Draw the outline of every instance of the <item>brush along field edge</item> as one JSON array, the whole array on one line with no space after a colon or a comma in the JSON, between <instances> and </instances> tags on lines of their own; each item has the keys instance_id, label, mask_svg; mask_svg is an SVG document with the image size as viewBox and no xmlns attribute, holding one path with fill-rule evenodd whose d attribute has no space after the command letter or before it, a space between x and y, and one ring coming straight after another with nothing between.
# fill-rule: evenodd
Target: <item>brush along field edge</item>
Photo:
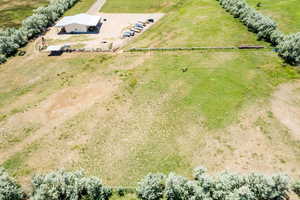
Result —
<instances>
[{"instance_id":1,"label":"brush along field edge","mask_svg":"<svg viewBox=\"0 0 300 200\"><path fill-rule=\"evenodd\" d=\"M249 30L257 34L259 40L264 40L270 43L275 46L280 56L288 63L294 65L300 64L300 32L295 34L289 35L285 35L280 31L278 30L277 25L272 19L260 13L255 9L249 6L245 0L217 0L225 10L232 14L235 18L239 18L242 23L247 26Z\"/></svg>"},{"instance_id":2,"label":"brush along field edge","mask_svg":"<svg viewBox=\"0 0 300 200\"><path fill-rule=\"evenodd\" d=\"M55 200L64 199L73 199L108 200L112 197L113 193L121 197L127 194L136 192L138 198L142 200L162 200L164 197L169 200L192 199L205 199L209 200L230 199L248 199L252 200L261 199L268 200L285 199L289 199L289 191L291 190L299 195L299 182L292 183L291 179L287 175L281 174L267 175L256 173L252 173L244 175L228 172L224 172L213 176L207 175L207 169L200 166L194 170L193 181L173 173L166 175L159 173L154 174L150 173L141 180L136 188L126 188L120 187L112 189L111 187L104 186L99 178L86 176L83 171L69 172L60 170L43 175L37 175L32 178L32 190L31 195L27 195L22 189L21 186L2 169L0 169L0 198L6 200L22 200L29 196L35 200L46 200L51 199Z\"/></svg>"}]
</instances>

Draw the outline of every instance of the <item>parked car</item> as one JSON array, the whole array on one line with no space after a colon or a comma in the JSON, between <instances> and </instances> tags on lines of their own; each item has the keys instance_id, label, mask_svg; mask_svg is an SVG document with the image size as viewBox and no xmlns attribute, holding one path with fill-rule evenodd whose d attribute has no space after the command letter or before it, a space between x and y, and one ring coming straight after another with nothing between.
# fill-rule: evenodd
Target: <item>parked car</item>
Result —
<instances>
[{"instance_id":1,"label":"parked car","mask_svg":"<svg viewBox=\"0 0 300 200\"><path fill-rule=\"evenodd\" d=\"M152 18L150 18L146 20L149 21L147 22L154 23L155 20Z\"/></svg>"},{"instance_id":2,"label":"parked car","mask_svg":"<svg viewBox=\"0 0 300 200\"><path fill-rule=\"evenodd\" d=\"M134 28L141 31L144 29L142 27L138 26L135 25Z\"/></svg>"},{"instance_id":3,"label":"parked car","mask_svg":"<svg viewBox=\"0 0 300 200\"><path fill-rule=\"evenodd\" d=\"M130 30L128 31L132 34L130 35L133 36L135 35L135 31Z\"/></svg>"},{"instance_id":4,"label":"parked car","mask_svg":"<svg viewBox=\"0 0 300 200\"><path fill-rule=\"evenodd\" d=\"M133 28L130 29L130 30L135 32L136 33L140 33L141 31L141 30Z\"/></svg>"},{"instance_id":5,"label":"parked car","mask_svg":"<svg viewBox=\"0 0 300 200\"><path fill-rule=\"evenodd\" d=\"M141 21L136 22L140 24L141 24L145 27L147 24L148 23Z\"/></svg>"},{"instance_id":6,"label":"parked car","mask_svg":"<svg viewBox=\"0 0 300 200\"><path fill-rule=\"evenodd\" d=\"M124 32L123 31L122 38L131 37L131 34L128 32Z\"/></svg>"},{"instance_id":7,"label":"parked car","mask_svg":"<svg viewBox=\"0 0 300 200\"><path fill-rule=\"evenodd\" d=\"M144 26L142 24L138 23L136 23L135 26L137 27L144 28Z\"/></svg>"},{"instance_id":8,"label":"parked car","mask_svg":"<svg viewBox=\"0 0 300 200\"><path fill-rule=\"evenodd\" d=\"M134 36L135 34L135 32L130 30L126 30L125 33L129 33L131 35L129 36Z\"/></svg>"}]
</instances>

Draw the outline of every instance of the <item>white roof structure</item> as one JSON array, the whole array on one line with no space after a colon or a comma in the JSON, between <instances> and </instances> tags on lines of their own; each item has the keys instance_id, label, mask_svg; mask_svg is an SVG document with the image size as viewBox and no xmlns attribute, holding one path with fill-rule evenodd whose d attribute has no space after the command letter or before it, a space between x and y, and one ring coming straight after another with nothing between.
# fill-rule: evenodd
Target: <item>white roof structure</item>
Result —
<instances>
[{"instance_id":1,"label":"white roof structure","mask_svg":"<svg viewBox=\"0 0 300 200\"><path fill-rule=\"evenodd\" d=\"M101 17L99 16L90 15L86 14L77 14L79 15L69 16L64 17L60 20L59 20L55 26L58 27L64 27L68 25L74 24L78 24L88 26L96 26L99 22L101 19Z\"/></svg>"},{"instance_id":2,"label":"white roof structure","mask_svg":"<svg viewBox=\"0 0 300 200\"><path fill-rule=\"evenodd\" d=\"M70 47L70 45L51 45L53 46L48 46L46 50L47 51L49 52L54 51L60 51L64 49L65 48Z\"/></svg>"}]
</instances>

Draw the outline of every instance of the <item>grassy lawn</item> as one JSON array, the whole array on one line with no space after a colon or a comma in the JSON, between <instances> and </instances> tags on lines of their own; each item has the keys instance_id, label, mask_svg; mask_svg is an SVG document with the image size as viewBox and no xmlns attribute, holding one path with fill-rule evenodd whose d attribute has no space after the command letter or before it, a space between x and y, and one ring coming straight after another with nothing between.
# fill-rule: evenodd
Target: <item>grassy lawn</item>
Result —
<instances>
[{"instance_id":1,"label":"grassy lawn","mask_svg":"<svg viewBox=\"0 0 300 200\"><path fill-rule=\"evenodd\" d=\"M300 32L300 5L299 1L295 0L284 0L286 1L279 0L275 0L271 1L267 0L247 0L251 5L255 7L257 3L261 2L261 7L256 9L258 9L263 13L273 18L278 24L280 29L286 33L291 33Z\"/></svg>"},{"instance_id":2,"label":"grassy lawn","mask_svg":"<svg viewBox=\"0 0 300 200\"><path fill-rule=\"evenodd\" d=\"M120 0L107 0L106 4L102 8L101 12L114 13L133 13L162 12L166 11L166 9L179 3L182 0L143 0L142 2L138 0L132 0L128 1Z\"/></svg>"},{"instance_id":3,"label":"grassy lawn","mask_svg":"<svg viewBox=\"0 0 300 200\"><path fill-rule=\"evenodd\" d=\"M22 20L31 15L33 10L41 6L47 5L49 1L47 0L29 0L31 1L25 0L0 0L0 26L1 28L8 27L17 27L21 24Z\"/></svg>"},{"instance_id":4,"label":"grassy lawn","mask_svg":"<svg viewBox=\"0 0 300 200\"><path fill-rule=\"evenodd\" d=\"M218 46L223 47L245 45L262 45L267 46L268 44L260 41L256 41L256 35L247 31L247 28L227 13L219 6L217 1L209 0L191 0L189 1L184 1L179 7L173 9L163 20L159 22L150 30L140 37L138 41L131 43L130 47L191 47L189 46L207 47L211 46L214 47Z\"/></svg>"},{"instance_id":5,"label":"grassy lawn","mask_svg":"<svg viewBox=\"0 0 300 200\"><path fill-rule=\"evenodd\" d=\"M35 173L46 172L59 168L75 170L83 168L88 174L101 177L104 183L115 186L134 186L139 179L150 172L176 172L190 177L192 168L204 164L213 173L226 169L243 172L258 171L269 173L283 171L295 177L299 164L300 143L291 136L290 131L273 116L270 101L272 94L278 85L299 78L299 71L289 66L283 67L282 61L272 50L182 51L168 52L99 54L87 53L64 54L58 57L32 51L34 43L26 47L27 54L22 57L14 57L0 67L0 126L1 130L0 151L0 163L24 185L29 185L29 177ZM242 44L256 44L267 45L256 38L219 6L215 0L192 0L179 3L168 10L167 16L150 30L128 45L137 47L152 46L234 46ZM129 195L123 199L136 199ZM150 2L145 10L152 8ZM75 6L73 12L79 12Z\"/></svg>"}]
</instances>

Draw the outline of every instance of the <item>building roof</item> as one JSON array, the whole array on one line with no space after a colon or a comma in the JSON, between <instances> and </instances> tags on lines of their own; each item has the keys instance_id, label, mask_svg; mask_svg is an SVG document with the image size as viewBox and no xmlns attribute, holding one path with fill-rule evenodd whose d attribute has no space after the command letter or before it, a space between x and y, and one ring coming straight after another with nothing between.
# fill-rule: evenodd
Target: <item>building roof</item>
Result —
<instances>
[{"instance_id":1,"label":"building roof","mask_svg":"<svg viewBox=\"0 0 300 200\"><path fill-rule=\"evenodd\" d=\"M70 45L51 45L53 46L48 46L46 50L47 51L49 52L54 51L60 51L64 49L65 48L70 47Z\"/></svg>"},{"instance_id":2,"label":"building roof","mask_svg":"<svg viewBox=\"0 0 300 200\"><path fill-rule=\"evenodd\" d=\"M99 22L101 19L101 17L99 16L90 15L86 14L77 14L79 15L69 16L64 17L60 20L59 20L55 26L58 27L63 27L72 24L77 24L89 26L96 26Z\"/></svg>"}]
</instances>

